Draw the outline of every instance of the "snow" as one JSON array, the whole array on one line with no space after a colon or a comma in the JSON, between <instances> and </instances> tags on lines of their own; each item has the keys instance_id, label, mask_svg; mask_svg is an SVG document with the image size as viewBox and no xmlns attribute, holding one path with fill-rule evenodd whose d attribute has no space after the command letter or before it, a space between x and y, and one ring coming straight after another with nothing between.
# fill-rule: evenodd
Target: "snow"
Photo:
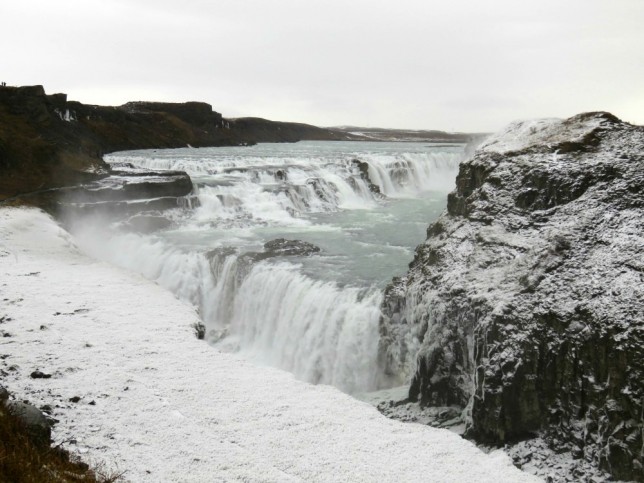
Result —
<instances>
[{"instance_id":1,"label":"snow","mask_svg":"<svg viewBox=\"0 0 644 483\"><path fill-rule=\"evenodd\" d=\"M75 114L76 113L70 113L69 109L66 109L64 113L57 109L54 109L54 112L58 114L59 118L63 121L70 122L75 121L77 120Z\"/></svg>"},{"instance_id":2,"label":"snow","mask_svg":"<svg viewBox=\"0 0 644 483\"><path fill-rule=\"evenodd\" d=\"M195 338L191 325L199 320L195 312L158 286L142 277L86 257L76 247L72 238L44 213L33 209L0 209L0 269L4 275L0 287L2 328L0 369L5 374L3 382L17 398L53 407L52 416L58 420L53 432L54 442L83 455L84 459L127 471L125 477L136 482L189 481L436 481L519 482L540 481L512 467L510 459L499 452L488 455L449 431L388 420L373 407L328 386L315 386L295 380L289 373L255 365L234 354L222 353ZM53 375L50 379L31 379L28 374L37 369ZM75 396L82 397L77 404L68 400Z\"/></svg>"},{"instance_id":3,"label":"snow","mask_svg":"<svg viewBox=\"0 0 644 483\"><path fill-rule=\"evenodd\" d=\"M538 119L512 122L502 130L486 139L481 145L479 149L485 152L494 152L505 154L523 150L532 146L545 145L555 145L563 141L580 141L589 133L601 125L603 119L596 117L591 117L581 122L572 123L568 121L555 118ZM556 162L558 158L556 151L552 158Z\"/></svg>"}]
</instances>

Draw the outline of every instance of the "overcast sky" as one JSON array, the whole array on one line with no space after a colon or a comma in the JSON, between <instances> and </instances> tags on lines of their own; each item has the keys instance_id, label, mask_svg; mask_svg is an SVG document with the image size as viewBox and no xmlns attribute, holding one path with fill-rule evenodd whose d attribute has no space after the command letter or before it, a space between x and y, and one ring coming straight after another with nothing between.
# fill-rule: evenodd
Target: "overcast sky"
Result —
<instances>
[{"instance_id":1,"label":"overcast sky","mask_svg":"<svg viewBox=\"0 0 644 483\"><path fill-rule=\"evenodd\" d=\"M2 0L0 7L0 79L11 85L43 84L48 92L66 92L71 99L93 104L118 105L131 100L206 101L226 117L254 116L324 125L352 125L464 131L496 131L512 120L540 117L565 117L588 110L607 110L628 121L644 125L644 0L245 0Z\"/></svg>"}]
</instances>

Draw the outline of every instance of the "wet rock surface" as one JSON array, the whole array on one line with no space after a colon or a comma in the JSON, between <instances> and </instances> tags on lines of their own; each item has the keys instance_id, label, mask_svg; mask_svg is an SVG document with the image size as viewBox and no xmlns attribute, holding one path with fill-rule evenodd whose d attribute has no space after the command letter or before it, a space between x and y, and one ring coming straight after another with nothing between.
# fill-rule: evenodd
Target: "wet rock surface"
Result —
<instances>
[{"instance_id":1,"label":"wet rock surface","mask_svg":"<svg viewBox=\"0 0 644 483\"><path fill-rule=\"evenodd\" d=\"M423 406L458 406L467 424L466 435L484 444L503 445L537 437L558 454L567 452L579 460L623 480L643 481L644 379L644 128L626 124L608 113L586 113L569 119L512 124L506 131L487 139L472 159L462 164L454 191L449 195L447 212L429 228L427 241L418 247L407 276L395 279L386 291L382 308L380 361L386 372L411 379L409 398Z\"/></svg>"},{"instance_id":2,"label":"wet rock surface","mask_svg":"<svg viewBox=\"0 0 644 483\"><path fill-rule=\"evenodd\" d=\"M113 171L110 176L101 180L74 188L66 193L66 202L91 202L118 201L167 197L184 197L192 192L192 183L189 176L184 172L178 171L156 172L151 171L131 173L127 172Z\"/></svg>"},{"instance_id":3,"label":"wet rock surface","mask_svg":"<svg viewBox=\"0 0 644 483\"><path fill-rule=\"evenodd\" d=\"M320 251L320 248L308 242L297 240L292 240L281 238L271 240L265 243L264 246L265 253L269 256L307 256Z\"/></svg>"},{"instance_id":4,"label":"wet rock surface","mask_svg":"<svg viewBox=\"0 0 644 483\"><path fill-rule=\"evenodd\" d=\"M278 238L264 243L264 252L248 252L241 255L240 259L241 263L246 263L249 267L254 263L264 260L277 257L302 257L311 255L320 252L320 248L308 242L300 240L291 240L282 238Z\"/></svg>"},{"instance_id":5,"label":"wet rock surface","mask_svg":"<svg viewBox=\"0 0 644 483\"><path fill-rule=\"evenodd\" d=\"M131 215L133 228L143 232L165 223L161 219L153 220L155 209L157 212L182 206L184 199L192 193L193 187L190 177L184 172L177 171L159 172L148 171L130 172L115 171L105 178L94 182L57 190L51 193L51 203L44 205L49 207L49 211L63 218L84 215L100 214L105 215ZM141 217L147 217L146 221Z\"/></svg>"},{"instance_id":6,"label":"wet rock surface","mask_svg":"<svg viewBox=\"0 0 644 483\"><path fill-rule=\"evenodd\" d=\"M381 195L381 191L379 186L373 183L369 175L369 164L361 160L357 159L353 159L352 164L357 168L360 173L361 178L366 182L371 192Z\"/></svg>"}]
</instances>

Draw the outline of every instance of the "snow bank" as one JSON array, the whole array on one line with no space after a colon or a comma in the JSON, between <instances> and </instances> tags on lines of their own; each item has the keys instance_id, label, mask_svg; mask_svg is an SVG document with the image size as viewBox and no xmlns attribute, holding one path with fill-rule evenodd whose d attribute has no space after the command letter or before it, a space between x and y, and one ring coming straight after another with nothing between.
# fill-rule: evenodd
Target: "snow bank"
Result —
<instances>
[{"instance_id":1,"label":"snow bank","mask_svg":"<svg viewBox=\"0 0 644 483\"><path fill-rule=\"evenodd\" d=\"M235 355L218 352L194 337L191 325L198 320L194 310L170 296L168 292L141 277L88 258L75 248L72 238L43 213L34 209L0 209L0 270L4 273L0 290L2 302L0 330L9 336L0 338L0 366L6 373L3 382L17 397L52 406L52 415L59 421L54 430L55 442L83 455L87 461L101 461L126 472L126 477L135 482L186 481L478 481L539 481L511 466L509 459L498 454L487 455L449 431L393 421L381 416L375 409L328 386L314 386L295 380L290 374L274 369L256 366ZM37 369L53 374L50 379L31 379L28 374ZM77 404L69 401L74 395L81 398Z\"/></svg>"},{"instance_id":2,"label":"snow bank","mask_svg":"<svg viewBox=\"0 0 644 483\"><path fill-rule=\"evenodd\" d=\"M532 146L545 145L550 145L554 146L564 141L571 142L582 142L585 136L601 125L604 120L600 117L589 117L581 122L551 118L520 121L512 122L502 130L488 137L478 149L485 152L493 152L504 154L523 150Z\"/></svg>"}]
</instances>

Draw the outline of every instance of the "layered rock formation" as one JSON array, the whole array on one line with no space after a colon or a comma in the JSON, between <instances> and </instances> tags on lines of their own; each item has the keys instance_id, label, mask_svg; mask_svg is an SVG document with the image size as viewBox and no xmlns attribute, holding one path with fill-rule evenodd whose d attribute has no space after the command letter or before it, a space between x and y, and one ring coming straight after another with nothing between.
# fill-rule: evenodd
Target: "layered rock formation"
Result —
<instances>
[{"instance_id":1,"label":"layered rock formation","mask_svg":"<svg viewBox=\"0 0 644 483\"><path fill-rule=\"evenodd\" d=\"M43 86L13 87L1 86L0 91L0 201L28 193L93 181L109 174L109 169L101 157L108 152L136 149L245 145L260 142L292 142L302 140L349 140L352 136L304 124L275 122L261 119L249 118L226 120L208 104L199 102L176 103L132 102L116 107L88 105L68 100L65 94L46 95Z\"/></svg>"},{"instance_id":2,"label":"layered rock formation","mask_svg":"<svg viewBox=\"0 0 644 483\"><path fill-rule=\"evenodd\" d=\"M540 434L556 451L569 451L575 456L593 462L619 479L644 481L644 413L644 128L624 123L608 113L587 113L568 119L511 124L507 130L488 139L460 169L456 190L449 195L447 212L429 228L427 241L418 247L407 276L394 280L386 291L381 322L381 360L386 372L411 378L410 397L425 406L460 406L467 422L467 434L481 442L499 445Z\"/></svg>"},{"instance_id":3,"label":"layered rock formation","mask_svg":"<svg viewBox=\"0 0 644 483\"><path fill-rule=\"evenodd\" d=\"M82 141L78 131L80 124L72 121L67 106L66 96L62 94L47 96L41 86L18 88L0 87L0 201L25 193L94 180L106 175L109 170L101 158L101 148L90 136Z\"/></svg>"}]
</instances>

